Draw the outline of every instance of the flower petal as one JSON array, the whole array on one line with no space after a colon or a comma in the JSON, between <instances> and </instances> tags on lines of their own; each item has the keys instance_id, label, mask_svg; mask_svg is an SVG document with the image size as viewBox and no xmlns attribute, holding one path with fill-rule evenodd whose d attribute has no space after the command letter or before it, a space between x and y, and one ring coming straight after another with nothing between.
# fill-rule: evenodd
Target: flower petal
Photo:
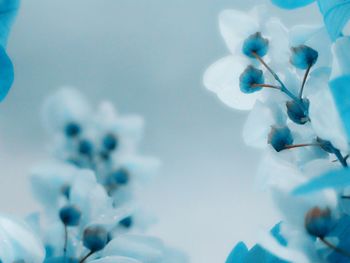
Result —
<instances>
[{"instance_id":1,"label":"flower petal","mask_svg":"<svg viewBox=\"0 0 350 263\"><path fill-rule=\"evenodd\" d=\"M237 52L241 52L242 44L245 39L250 35L259 32L259 25L257 19L253 16L249 15L248 13L237 10L225 10L220 13L219 18L219 23L220 31L223 37L228 48L233 55Z\"/></svg>"},{"instance_id":2,"label":"flower petal","mask_svg":"<svg viewBox=\"0 0 350 263\"><path fill-rule=\"evenodd\" d=\"M209 67L205 72L203 81L205 86L210 90L217 94L218 97L227 105L233 108L241 110L248 110L252 109L257 98L261 96L258 91L251 94L242 93L239 87L239 78L241 74L245 69L246 64L247 66L247 61L241 57L237 56L229 56L221 59L216 62Z\"/></svg>"}]
</instances>

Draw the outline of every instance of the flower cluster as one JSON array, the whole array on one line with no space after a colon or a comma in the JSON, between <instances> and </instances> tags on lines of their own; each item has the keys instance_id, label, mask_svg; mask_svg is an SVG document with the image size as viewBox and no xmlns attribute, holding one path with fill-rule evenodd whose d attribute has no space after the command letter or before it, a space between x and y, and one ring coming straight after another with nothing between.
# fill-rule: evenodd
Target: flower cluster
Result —
<instances>
[{"instance_id":1,"label":"flower cluster","mask_svg":"<svg viewBox=\"0 0 350 263\"><path fill-rule=\"evenodd\" d=\"M264 149L266 153L258 168L258 178L260 184L270 189L274 200L281 213L282 221L267 234L263 234L260 243L249 250L243 243L239 243L231 253L227 262L350 262L349 238L350 224L348 195L346 187L350 184L348 168L349 145L342 121L344 117L338 113L339 104L335 103L330 88L332 82L346 73L350 62L345 50L350 47L349 40L345 37L332 44L332 34L322 26L310 26L298 25L289 30L276 18L267 17L264 7L260 6L247 13L236 10L226 10L221 13L219 19L220 30L231 54L211 65L204 75L204 85L230 107L241 110L250 110L243 132L243 139L248 145ZM303 5L313 1L273 1L285 5ZM343 111L348 112L348 103L343 105Z\"/></svg>"},{"instance_id":2,"label":"flower cluster","mask_svg":"<svg viewBox=\"0 0 350 263\"><path fill-rule=\"evenodd\" d=\"M112 105L104 101L97 112L91 110L89 104L77 90L65 87L47 99L43 108L43 115L46 127L54 139L50 146L53 151L53 159L34 168L31 174L31 183L35 197L40 201L44 208L42 213L34 213L27 218L27 223L18 222L6 217L0 217L0 262L9 263L17 262L34 263L42 262L49 263L80 263L84 262L103 263L148 263L187 262L186 257L180 252L167 246L157 238L144 235L142 230L147 226L149 220L136 207L132 197L134 186L143 181L157 169L158 161L153 158L140 156L137 152L137 142L141 136L142 120L135 116L124 117L117 115Z\"/></svg>"}]
</instances>

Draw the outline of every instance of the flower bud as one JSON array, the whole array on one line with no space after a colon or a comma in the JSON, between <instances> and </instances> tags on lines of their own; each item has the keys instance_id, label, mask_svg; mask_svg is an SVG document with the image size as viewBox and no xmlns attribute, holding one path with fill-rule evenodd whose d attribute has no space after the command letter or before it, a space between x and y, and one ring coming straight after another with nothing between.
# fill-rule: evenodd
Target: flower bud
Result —
<instances>
[{"instance_id":1,"label":"flower bud","mask_svg":"<svg viewBox=\"0 0 350 263\"><path fill-rule=\"evenodd\" d=\"M103 147L108 151L112 151L116 149L118 147L118 143L119 143L118 139L115 135L110 133L110 134L105 135L102 140Z\"/></svg>"},{"instance_id":2,"label":"flower bud","mask_svg":"<svg viewBox=\"0 0 350 263\"><path fill-rule=\"evenodd\" d=\"M81 128L79 124L74 122L71 122L69 123L65 126L64 131L65 135L70 138L78 136L81 132Z\"/></svg>"},{"instance_id":3,"label":"flower bud","mask_svg":"<svg viewBox=\"0 0 350 263\"><path fill-rule=\"evenodd\" d=\"M296 47L292 47L292 55L290 59L291 64L292 64L297 68L302 69L306 69L314 65L316 62L318 58L318 52L310 47L309 47L305 45L301 45Z\"/></svg>"},{"instance_id":4,"label":"flower bud","mask_svg":"<svg viewBox=\"0 0 350 263\"><path fill-rule=\"evenodd\" d=\"M305 219L305 227L308 233L313 236L321 238L324 238L331 231L334 226L334 220L332 217L331 212L329 208L323 209L318 208L320 207L314 207L306 214Z\"/></svg>"},{"instance_id":5,"label":"flower bud","mask_svg":"<svg viewBox=\"0 0 350 263\"><path fill-rule=\"evenodd\" d=\"M67 205L60 209L59 214L61 220L65 226L75 226L79 225L81 214L80 210L75 206L71 205Z\"/></svg>"},{"instance_id":6,"label":"flower bud","mask_svg":"<svg viewBox=\"0 0 350 263\"><path fill-rule=\"evenodd\" d=\"M268 143L271 144L274 149L278 152L282 151L282 150L286 149L286 146L294 144L293 143L293 138L290 129L286 126L279 127L277 126L272 126L270 132L268 136Z\"/></svg>"},{"instance_id":7,"label":"flower bud","mask_svg":"<svg viewBox=\"0 0 350 263\"><path fill-rule=\"evenodd\" d=\"M92 142L86 139L82 139L79 143L78 150L80 151L78 152L84 155L91 155L93 150L93 146Z\"/></svg>"},{"instance_id":8,"label":"flower bud","mask_svg":"<svg viewBox=\"0 0 350 263\"><path fill-rule=\"evenodd\" d=\"M250 35L244 42L242 48L243 53L247 56L253 58L255 58L254 54L255 52L258 56L262 57L266 55L268 50L268 40L262 37L261 33L257 31L257 33Z\"/></svg>"},{"instance_id":9,"label":"flower bud","mask_svg":"<svg viewBox=\"0 0 350 263\"><path fill-rule=\"evenodd\" d=\"M240 90L244 93L252 93L261 90L261 87L254 87L254 84L263 84L264 80L263 71L256 68L250 65L244 71L240 76Z\"/></svg>"},{"instance_id":10,"label":"flower bud","mask_svg":"<svg viewBox=\"0 0 350 263\"><path fill-rule=\"evenodd\" d=\"M298 103L293 100L289 101L286 102L287 112L289 119L298 124L304 124L308 122L309 120L308 114L309 104L309 100L307 99L302 99L301 102L304 106L304 108Z\"/></svg>"},{"instance_id":11,"label":"flower bud","mask_svg":"<svg viewBox=\"0 0 350 263\"><path fill-rule=\"evenodd\" d=\"M83 242L84 246L93 252L98 251L104 248L108 241L108 233L106 229L102 226L98 225L88 226L84 231L83 236Z\"/></svg>"}]
</instances>

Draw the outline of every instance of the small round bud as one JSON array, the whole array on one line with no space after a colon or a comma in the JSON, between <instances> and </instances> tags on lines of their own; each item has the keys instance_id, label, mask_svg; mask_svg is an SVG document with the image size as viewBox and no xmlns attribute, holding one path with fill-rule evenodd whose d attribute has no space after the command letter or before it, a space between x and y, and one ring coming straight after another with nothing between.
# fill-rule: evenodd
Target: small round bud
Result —
<instances>
[{"instance_id":1,"label":"small round bud","mask_svg":"<svg viewBox=\"0 0 350 263\"><path fill-rule=\"evenodd\" d=\"M81 132L81 128L79 124L74 122L71 122L67 124L64 129L65 135L70 138L78 136Z\"/></svg>"},{"instance_id":2,"label":"small round bud","mask_svg":"<svg viewBox=\"0 0 350 263\"><path fill-rule=\"evenodd\" d=\"M308 114L309 104L309 100L307 99L302 99L301 102L304 106L304 108L298 103L293 100L291 101L287 101L286 104L288 117L294 122L301 125L307 123L309 120Z\"/></svg>"},{"instance_id":3,"label":"small round bud","mask_svg":"<svg viewBox=\"0 0 350 263\"><path fill-rule=\"evenodd\" d=\"M263 38L260 32L250 35L244 42L242 48L243 53L247 56L253 58L255 58L254 54L255 52L258 56L262 57L266 55L268 50L268 43L269 43L267 39Z\"/></svg>"},{"instance_id":4,"label":"small round bud","mask_svg":"<svg viewBox=\"0 0 350 263\"><path fill-rule=\"evenodd\" d=\"M116 149L118 146L119 142L117 137L113 134L108 134L104 136L102 140L103 147L108 151L112 151Z\"/></svg>"},{"instance_id":5,"label":"small round bud","mask_svg":"<svg viewBox=\"0 0 350 263\"><path fill-rule=\"evenodd\" d=\"M102 226L96 225L95 225L87 227L84 231L83 236L83 243L85 247L94 252L103 249L108 242L108 233L106 229Z\"/></svg>"},{"instance_id":6,"label":"small round bud","mask_svg":"<svg viewBox=\"0 0 350 263\"><path fill-rule=\"evenodd\" d=\"M120 168L122 169L117 170L111 174L111 178L113 182L117 184L124 185L128 183L129 181L130 176L128 171L126 169Z\"/></svg>"},{"instance_id":7,"label":"small round bud","mask_svg":"<svg viewBox=\"0 0 350 263\"><path fill-rule=\"evenodd\" d=\"M313 236L321 238L324 238L333 228L335 224L334 220L331 214L331 212L329 208L323 209L318 208L320 207L315 207L308 211L308 212L305 217L305 227L308 233Z\"/></svg>"},{"instance_id":8,"label":"small round bud","mask_svg":"<svg viewBox=\"0 0 350 263\"><path fill-rule=\"evenodd\" d=\"M278 152L282 151L282 150L286 149L286 146L294 144L293 143L293 138L290 129L286 126L279 127L275 126L272 126L270 132L268 136L268 143L271 144L274 149Z\"/></svg>"},{"instance_id":9,"label":"small round bud","mask_svg":"<svg viewBox=\"0 0 350 263\"><path fill-rule=\"evenodd\" d=\"M264 80L263 71L256 68L250 65L244 71L240 76L240 90L244 93L252 93L261 90L261 87L255 87L254 84L263 84Z\"/></svg>"},{"instance_id":10,"label":"small round bud","mask_svg":"<svg viewBox=\"0 0 350 263\"><path fill-rule=\"evenodd\" d=\"M76 226L79 224L81 216L81 213L79 209L75 206L71 205L67 205L60 209L59 214L59 216L64 225L69 226Z\"/></svg>"},{"instance_id":11,"label":"small round bud","mask_svg":"<svg viewBox=\"0 0 350 263\"><path fill-rule=\"evenodd\" d=\"M292 64L297 68L302 69L306 69L314 65L316 62L318 58L318 52L310 47L309 47L305 45L299 45L301 46L294 47L290 50L292 50L292 55L290 59L291 64Z\"/></svg>"},{"instance_id":12,"label":"small round bud","mask_svg":"<svg viewBox=\"0 0 350 263\"><path fill-rule=\"evenodd\" d=\"M93 151L93 146L92 142L86 139L82 139L79 143L78 150L80 151L78 152L84 155L91 155Z\"/></svg>"},{"instance_id":13,"label":"small round bud","mask_svg":"<svg viewBox=\"0 0 350 263\"><path fill-rule=\"evenodd\" d=\"M133 218L130 216L127 217L123 219L119 222L120 225L126 228L130 228L133 224Z\"/></svg>"}]
</instances>

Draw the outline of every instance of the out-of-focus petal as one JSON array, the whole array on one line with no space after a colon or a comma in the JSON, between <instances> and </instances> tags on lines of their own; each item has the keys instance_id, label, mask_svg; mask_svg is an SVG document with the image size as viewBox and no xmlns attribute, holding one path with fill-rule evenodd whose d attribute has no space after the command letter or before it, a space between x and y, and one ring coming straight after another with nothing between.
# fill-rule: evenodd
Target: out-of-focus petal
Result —
<instances>
[{"instance_id":1,"label":"out-of-focus petal","mask_svg":"<svg viewBox=\"0 0 350 263\"><path fill-rule=\"evenodd\" d=\"M51 161L36 167L31 171L31 175L30 180L33 191L34 196L44 205L48 208L56 209L56 206L60 195L62 195L62 187L65 185L69 185L72 179L77 172L77 168L73 166L66 163L54 161Z\"/></svg>"},{"instance_id":2,"label":"out-of-focus petal","mask_svg":"<svg viewBox=\"0 0 350 263\"><path fill-rule=\"evenodd\" d=\"M350 138L350 105L349 101L350 93L349 85L350 81L350 51L349 53L350 45L350 37L344 37L337 40L332 49L333 55L333 65L332 69L331 80L329 84L338 110L344 126L347 133L348 138Z\"/></svg>"},{"instance_id":3,"label":"out-of-focus petal","mask_svg":"<svg viewBox=\"0 0 350 263\"><path fill-rule=\"evenodd\" d=\"M344 27L350 18L350 1L338 0L318 0L320 10L323 15L325 24L327 28L329 35L334 42L341 34Z\"/></svg>"},{"instance_id":4,"label":"out-of-focus petal","mask_svg":"<svg viewBox=\"0 0 350 263\"><path fill-rule=\"evenodd\" d=\"M281 8L288 9L293 9L305 6L309 4L310 4L316 0L271 0L273 4Z\"/></svg>"},{"instance_id":5,"label":"out-of-focus petal","mask_svg":"<svg viewBox=\"0 0 350 263\"><path fill-rule=\"evenodd\" d=\"M348 151L348 142L344 127L339 115L336 103L335 103L328 85L328 75L326 71L323 75L311 76L309 82L308 80L306 89L310 89L306 93L309 100L310 100L309 115L311 120L311 124L315 132L320 138L331 141L334 146L344 151Z\"/></svg>"},{"instance_id":6,"label":"out-of-focus petal","mask_svg":"<svg viewBox=\"0 0 350 263\"><path fill-rule=\"evenodd\" d=\"M233 55L237 52L241 52L243 41L250 35L259 32L258 18L250 15L248 13L237 10L225 10L220 13L219 18L219 23L220 31L223 37L228 48Z\"/></svg>"},{"instance_id":7,"label":"out-of-focus petal","mask_svg":"<svg viewBox=\"0 0 350 263\"><path fill-rule=\"evenodd\" d=\"M62 131L65 125L69 122L75 122L79 123L85 121L85 119L89 117L90 113L90 107L86 100L80 92L76 89L69 87L63 87L55 93L48 97L43 106L42 111L43 121L46 128L51 132Z\"/></svg>"},{"instance_id":8,"label":"out-of-focus petal","mask_svg":"<svg viewBox=\"0 0 350 263\"><path fill-rule=\"evenodd\" d=\"M278 71L281 65L285 65L289 63L289 57L290 55L288 37L288 31L286 27L282 23L279 19L275 18L271 18L265 23L263 30L264 37L268 37L269 41L269 48L268 55L270 58L272 67Z\"/></svg>"},{"instance_id":9,"label":"out-of-focus petal","mask_svg":"<svg viewBox=\"0 0 350 263\"><path fill-rule=\"evenodd\" d=\"M219 60L210 66L206 71L204 75L204 85L218 96L220 100L230 107L241 110L250 110L254 106L256 99L261 96L258 91L250 94L246 94L241 91L239 85L239 79L241 74L245 69L247 65L247 61L239 56L229 56Z\"/></svg>"},{"instance_id":10,"label":"out-of-focus petal","mask_svg":"<svg viewBox=\"0 0 350 263\"><path fill-rule=\"evenodd\" d=\"M41 242L34 234L25 223L17 219L1 215L0 218L0 257L3 262L14 262L18 260L23 260L26 262L39 263L43 262L44 257L45 253L43 246Z\"/></svg>"},{"instance_id":11,"label":"out-of-focus petal","mask_svg":"<svg viewBox=\"0 0 350 263\"><path fill-rule=\"evenodd\" d=\"M254 106L247 119L243 129L243 140L247 145L259 148L266 148L268 144L267 145L267 141L268 135L271 129L271 126L277 123L275 116L271 108L265 104L259 101L257 101Z\"/></svg>"}]
</instances>

